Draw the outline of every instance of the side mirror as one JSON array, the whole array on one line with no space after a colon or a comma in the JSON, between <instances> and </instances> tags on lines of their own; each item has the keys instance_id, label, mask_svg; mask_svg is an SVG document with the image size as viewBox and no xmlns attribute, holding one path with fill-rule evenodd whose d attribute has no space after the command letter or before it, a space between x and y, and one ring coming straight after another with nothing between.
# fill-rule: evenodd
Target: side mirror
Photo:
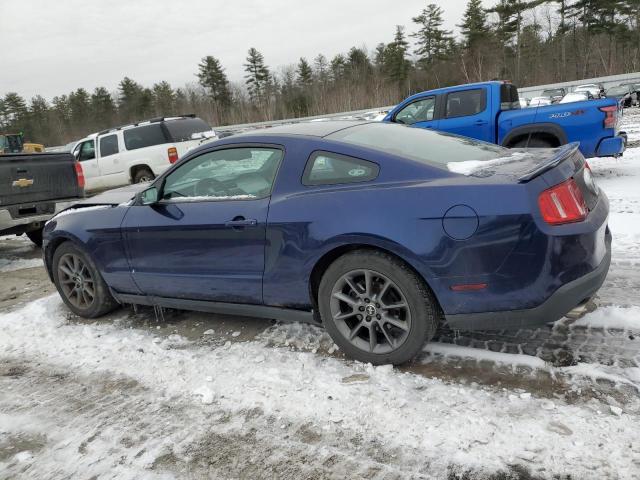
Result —
<instances>
[{"instance_id":1,"label":"side mirror","mask_svg":"<svg viewBox=\"0 0 640 480\"><path fill-rule=\"evenodd\" d=\"M158 189L154 186L153 186L143 191L138 194L138 205L151 205L157 203L159 194Z\"/></svg>"}]
</instances>

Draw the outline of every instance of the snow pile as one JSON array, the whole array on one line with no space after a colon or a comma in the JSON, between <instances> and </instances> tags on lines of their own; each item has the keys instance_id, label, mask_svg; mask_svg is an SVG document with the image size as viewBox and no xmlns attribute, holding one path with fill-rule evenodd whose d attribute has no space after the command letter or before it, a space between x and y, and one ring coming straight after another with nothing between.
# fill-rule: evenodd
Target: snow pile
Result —
<instances>
[{"instance_id":1,"label":"snow pile","mask_svg":"<svg viewBox=\"0 0 640 480\"><path fill-rule=\"evenodd\" d=\"M574 325L595 327L596 328L614 328L640 332L640 306L633 306L628 308L615 306L609 307L601 307L577 320Z\"/></svg>"},{"instance_id":2,"label":"snow pile","mask_svg":"<svg viewBox=\"0 0 640 480\"><path fill-rule=\"evenodd\" d=\"M434 478L445 478L452 465L478 472L496 472L514 464L525 465L537 474L573 475L577 478L609 478L634 479L640 460L637 436L640 426L639 416L627 414L623 405L611 404L622 410L620 415L604 409L598 400L569 404L561 399L538 398L523 392L453 383L398 371L389 366L374 367L287 348L266 347L262 342L229 343L214 349L192 345L176 348L155 342L152 334L103 324L83 325L69 324L59 297L53 296L35 302L17 311L0 315L0 349L6 356L28 359L83 374L109 373L129 377L141 383L155 397L190 402L203 408L213 405L233 416L255 408L276 417L284 427L309 424L329 433L354 434L366 442L380 442L399 455L397 463L423 461Z\"/></svg>"},{"instance_id":3,"label":"snow pile","mask_svg":"<svg viewBox=\"0 0 640 480\"><path fill-rule=\"evenodd\" d=\"M0 258L0 273L10 272L23 269L39 267L43 267L43 260L40 258L33 259L11 258Z\"/></svg>"},{"instance_id":4,"label":"snow pile","mask_svg":"<svg viewBox=\"0 0 640 480\"><path fill-rule=\"evenodd\" d=\"M491 168L513 162L528 156L528 154L524 152L514 152L507 156L488 160L471 160L456 162L447 162L447 169L451 172L469 176Z\"/></svg>"}]
</instances>

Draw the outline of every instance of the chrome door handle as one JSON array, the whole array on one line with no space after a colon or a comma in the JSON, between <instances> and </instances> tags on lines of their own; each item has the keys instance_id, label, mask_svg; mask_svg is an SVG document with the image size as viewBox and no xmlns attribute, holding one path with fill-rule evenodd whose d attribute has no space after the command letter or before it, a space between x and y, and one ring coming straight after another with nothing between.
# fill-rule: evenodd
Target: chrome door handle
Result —
<instances>
[{"instance_id":1,"label":"chrome door handle","mask_svg":"<svg viewBox=\"0 0 640 480\"><path fill-rule=\"evenodd\" d=\"M257 221L256 219L246 219L243 217L235 217L234 219L226 222L224 226L233 227L237 227L256 226L258 222Z\"/></svg>"}]
</instances>

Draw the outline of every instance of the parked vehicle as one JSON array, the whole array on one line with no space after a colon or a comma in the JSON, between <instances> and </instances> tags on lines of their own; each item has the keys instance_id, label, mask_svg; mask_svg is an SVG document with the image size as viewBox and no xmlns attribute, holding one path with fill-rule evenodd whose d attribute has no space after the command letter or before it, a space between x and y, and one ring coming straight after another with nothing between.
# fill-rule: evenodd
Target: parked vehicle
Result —
<instances>
[{"instance_id":1,"label":"parked vehicle","mask_svg":"<svg viewBox=\"0 0 640 480\"><path fill-rule=\"evenodd\" d=\"M608 200L596 185L576 144L545 150L512 150L460 136L380 122L331 121L290 125L230 136L195 149L149 185L128 187L96 196L52 219L45 228L45 257L47 269L66 305L78 315L95 318L122 304L137 304L284 319L322 322L342 351L358 360L376 364L405 362L417 354L444 320L454 329L518 328L555 321L595 293L602 283L609 267L611 237L608 227Z\"/></svg>"},{"instance_id":2,"label":"parked vehicle","mask_svg":"<svg viewBox=\"0 0 640 480\"><path fill-rule=\"evenodd\" d=\"M580 92L587 91L592 94L595 98L599 98L603 96L605 90L603 84L583 84L585 85L580 85L575 88L573 92Z\"/></svg>"},{"instance_id":3,"label":"parked vehicle","mask_svg":"<svg viewBox=\"0 0 640 480\"><path fill-rule=\"evenodd\" d=\"M632 93L635 94L636 103L635 104L636 106L640 106L640 83L623 83L619 85L622 86L629 86L629 89L630 87Z\"/></svg>"},{"instance_id":4,"label":"parked vehicle","mask_svg":"<svg viewBox=\"0 0 640 480\"><path fill-rule=\"evenodd\" d=\"M551 98L539 96L537 97L533 97L530 102L529 105L530 107L547 106L552 104Z\"/></svg>"},{"instance_id":5,"label":"parked vehicle","mask_svg":"<svg viewBox=\"0 0 640 480\"><path fill-rule=\"evenodd\" d=\"M611 98L616 99L624 108L630 107L637 104L638 102L637 94L633 91L630 85L624 85L612 87L606 90L605 95L606 98Z\"/></svg>"},{"instance_id":6,"label":"parked vehicle","mask_svg":"<svg viewBox=\"0 0 640 480\"><path fill-rule=\"evenodd\" d=\"M555 88L551 89L546 89L541 92L541 97L546 97L550 99L552 103L558 103L565 96L567 92L566 92L565 88Z\"/></svg>"},{"instance_id":7,"label":"parked vehicle","mask_svg":"<svg viewBox=\"0 0 640 480\"><path fill-rule=\"evenodd\" d=\"M43 224L55 214L75 203L84 196L82 168L69 153L62 154L38 153L36 154L14 154L0 155L0 235L14 234L19 235L26 234L36 245L41 245Z\"/></svg>"},{"instance_id":8,"label":"parked vehicle","mask_svg":"<svg viewBox=\"0 0 640 480\"><path fill-rule=\"evenodd\" d=\"M573 92L566 94L563 98L559 103L570 103L584 101L589 100L593 100L594 96L588 91L582 91L580 92Z\"/></svg>"},{"instance_id":9,"label":"parked vehicle","mask_svg":"<svg viewBox=\"0 0 640 480\"><path fill-rule=\"evenodd\" d=\"M0 154L19 153L40 153L45 151L44 146L40 144L24 141L24 135L21 133L0 133Z\"/></svg>"},{"instance_id":10,"label":"parked vehicle","mask_svg":"<svg viewBox=\"0 0 640 480\"><path fill-rule=\"evenodd\" d=\"M97 191L133 183L147 182L152 180L174 163L190 149L198 146L203 138L213 138L215 134L203 120L192 115L176 117L158 118L124 126L105 130L81 140L73 149L74 156L82 163L85 175L87 191Z\"/></svg>"},{"instance_id":11,"label":"parked vehicle","mask_svg":"<svg viewBox=\"0 0 640 480\"><path fill-rule=\"evenodd\" d=\"M573 142L579 142L582 154L586 157L621 155L625 148L625 136L619 132L619 119L622 111L615 100L605 99L520 109L517 87L509 83L493 81L442 88L416 94L406 99L390 111L383 121L407 124L422 128L434 129L466 136L509 147L555 147ZM535 106L535 99L531 99L531 106Z\"/></svg>"}]
</instances>

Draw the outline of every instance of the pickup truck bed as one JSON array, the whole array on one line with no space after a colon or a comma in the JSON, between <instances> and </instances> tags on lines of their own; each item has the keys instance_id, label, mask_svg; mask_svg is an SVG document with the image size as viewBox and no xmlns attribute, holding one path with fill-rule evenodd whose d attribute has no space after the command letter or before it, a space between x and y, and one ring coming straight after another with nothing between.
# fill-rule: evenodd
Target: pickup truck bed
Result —
<instances>
[{"instance_id":1,"label":"pickup truck bed","mask_svg":"<svg viewBox=\"0 0 640 480\"><path fill-rule=\"evenodd\" d=\"M13 234L19 235L26 233L37 245L41 240L41 231L45 222L55 214L84 197L83 178L71 153L39 153L37 154L16 154L0 155L0 235Z\"/></svg>"}]
</instances>

